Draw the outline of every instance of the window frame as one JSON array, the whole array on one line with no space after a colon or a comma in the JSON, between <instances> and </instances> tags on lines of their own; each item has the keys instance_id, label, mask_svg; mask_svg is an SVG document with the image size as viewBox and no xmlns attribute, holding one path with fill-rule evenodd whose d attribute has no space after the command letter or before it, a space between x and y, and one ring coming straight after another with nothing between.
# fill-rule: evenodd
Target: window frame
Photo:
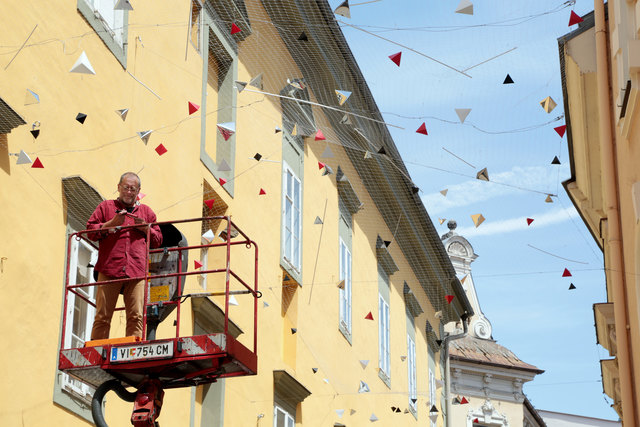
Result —
<instances>
[{"instance_id":1,"label":"window frame","mask_svg":"<svg viewBox=\"0 0 640 427\"><path fill-rule=\"evenodd\" d=\"M288 411L279 405L278 404L274 404L274 408L273 427L277 427L277 419L278 411L280 411L283 415L284 413L285 420L284 418L285 423L284 427L295 427L295 416L290 414ZM287 425L287 421L291 421L289 425Z\"/></svg>"},{"instance_id":2,"label":"window frame","mask_svg":"<svg viewBox=\"0 0 640 427\"><path fill-rule=\"evenodd\" d=\"M202 41L203 19L204 11L203 2L200 0L191 0L190 26L189 35L189 40L191 44L198 53L202 55L202 47L203 43ZM194 13L195 6L199 7L197 19L194 21ZM193 31L194 26L197 26L197 34L195 38L197 42L194 42Z\"/></svg>"},{"instance_id":3,"label":"window frame","mask_svg":"<svg viewBox=\"0 0 640 427\"><path fill-rule=\"evenodd\" d=\"M408 391L409 409L415 416L417 412L417 400L415 402L411 399L417 399L417 378L416 357L416 346L415 341L410 334L407 334L407 356L408 378Z\"/></svg>"},{"instance_id":4,"label":"window frame","mask_svg":"<svg viewBox=\"0 0 640 427\"><path fill-rule=\"evenodd\" d=\"M379 372L383 380L389 387L390 377L390 311L389 304L385 299L382 294L379 293L379 305L378 316L379 320L378 324L379 328L378 340Z\"/></svg>"},{"instance_id":5,"label":"window frame","mask_svg":"<svg viewBox=\"0 0 640 427\"><path fill-rule=\"evenodd\" d=\"M128 27L128 10L114 10L114 19L116 14L122 13L121 41L114 36L118 28L111 28L107 19L100 12L100 3L112 2L111 9L115 6L117 0L77 0L77 9L83 16L112 53L120 63L125 70L127 67ZM118 23L114 20L113 26ZM97 7L95 2L99 2Z\"/></svg>"},{"instance_id":6,"label":"window frame","mask_svg":"<svg viewBox=\"0 0 640 427\"><path fill-rule=\"evenodd\" d=\"M282 186L282 208L281 223L282 221L281 233L282 261L288 269L293 269L292 273L300 279L302 271L302 181L296 174L294 169L283 159ZM293 187L292 198L288 197L288 179L289 173L292 178ZM298 203L297 216L297 227L294 218L296 199L295 195L296 189L295 183L297 183L297 199ZM295 253L294 244L294 228L297 228L297 232L298 244L297 253ZM288 222L287 213L288 199L291 199L292 214ZM291 244L288 252L287 243L286 245L288 230L289 226L291 230Z\"/></svg>"},{"instance_id":7,"label":"window frame","mask_svg":"<svg viewBox=\"0 0 640 427\"><path fill-rule=\"evenodd\" d=\"M430 367L428 371L429 391L429 398L430 408L436 404L436 380L434 372ZM437 427L437 422L430 421L430 427Z\"/></svg>"},{"instance_id":8,"label":"window frame","mask_svg":"<svg viewBox=\"0 0 640 427\"><path fill-rule=\"evenodd\" d=\"M341 236L339 238L339 275L340 281L344 280L344 287L339 290L339 329L351 344L352 338L352 256L351 251Z\"/></svg>"}]
</instances>

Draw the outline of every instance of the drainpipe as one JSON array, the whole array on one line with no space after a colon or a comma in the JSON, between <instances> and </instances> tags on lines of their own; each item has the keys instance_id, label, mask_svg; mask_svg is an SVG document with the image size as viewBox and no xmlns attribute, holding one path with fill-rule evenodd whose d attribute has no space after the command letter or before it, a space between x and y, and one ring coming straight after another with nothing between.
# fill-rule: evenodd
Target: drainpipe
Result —
<instances>
[{"instance_id":1,"label":"drainpipe","mask_svg":"<svg viewBox=\"0 0 640 427\"><path fill-rule=\"evenodd\" d=\"M449 346L449 342L455 340L460 339L466 336L468 332L468 326L467 321L468 315L466 312L461 315L461 319L463 324L463 332L456 335L448 335L443 339L445 363L445 394L446 416L446 427L451 427L451 409L450 386L450 369Z\"/></svg>"},{"instance_id":2,"label":"drainpipe","mask_svg":"<svg viewBox=\"0 0 640 427\"><path fill-rule=\"evenodd\" d=\"M621 237L621 222L617 197L618 193L617 171L615 160L615 150L612 127L612 109L610 97L607 31L605 20L604 0L594 0L595 32L596 49L598 105L599 115L599 130L603 191L607 229L607 242L610 256L609 283L612 292L615 324L620 387L623 424L627 426L636 426L635 402L637 401L634 389L630 355L627 301L625 285L623 251Z\"/></svg>"}]
</instances>

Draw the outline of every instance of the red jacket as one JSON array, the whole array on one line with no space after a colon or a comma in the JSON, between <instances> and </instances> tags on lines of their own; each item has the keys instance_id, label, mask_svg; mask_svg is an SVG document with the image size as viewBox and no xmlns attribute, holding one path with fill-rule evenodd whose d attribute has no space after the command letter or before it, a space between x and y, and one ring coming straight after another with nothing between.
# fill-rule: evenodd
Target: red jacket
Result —
<instances>
[{"instance_id":1,"label":"red jacket","mask_svg":"<svg viewBox=\"0 0 640 427\"><path fill-rule=\"evenodd\" d=\"M87 234L89 239L100 242L99 247L98 260L94 270L115 278L132 277L141 277L145 275L147 262L146 251L146 234L134 228L130 228L110 233L106 231L101 231ZM100 203L91 216L87 224L87 230L98 230L102 228L103 224L113 218L117 211L124 209L124 205L118 200L107 200ZM149 206L137 203L131 214L142 219L147 223L156 222L156 216ZM162 235L158 225L152 225L150 231L150 248L158 248L162 242ZM122 226L135 225L134 220L127 215Z\"/></svg>"}]
</instances>

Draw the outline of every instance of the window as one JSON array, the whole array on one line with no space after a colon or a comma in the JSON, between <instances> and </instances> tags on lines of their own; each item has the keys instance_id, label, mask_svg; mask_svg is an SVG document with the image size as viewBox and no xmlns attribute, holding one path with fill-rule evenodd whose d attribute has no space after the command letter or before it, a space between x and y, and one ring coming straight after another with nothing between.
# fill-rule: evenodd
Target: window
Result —
<instances>
[{"instance_id":1,"label":"window","mask_svg":"<svg viewBox=\"0 0 640 427\"><path fill-rule=\"evenodd\" d=\"M352 300L351 257L351 253L345 242L340 237L340 258L339 262L340 270L340 281L344 283L344 286L340 288L340 311L340 329L350 342L352 327Z\"/></svg>"},{"instance_id":2,"label":"window","mask_svg":"<svg viewBox=\"0 0 640 427\"><path fill-rule=\"evenodd\" d=\"M416 372L416 365L415 342L410 335L407 335L407 351L408 381L409 407L411 411L415 414L417 410L417 399Z\"/></svg>"},{"instance_id":3,"label":"window","mask_svg":"<svg viewBox=\"0 0 640 427\"><path fill-rule=\"evenodd\" d=\"M295 427L295 421L292 415L282 408L276 405L274 407L274 420L273 427Z\"/></svg>"},{"instance_id":4,"label":"window","mask_svg":"<svg viewBox=\"0 0 640 427\"><path fill-rule=\"evenodd\" d=\"M126 55L128 24L128 10L113 10L118 0L78 0L77 7L87 21L122 65L126 69Z\"/></svg>"},{"instance_id":5,"label":"window","mask_svg":"<svg viewBox=\"0 0 640 427\"><path fill-rule=\"evenodd\" d=\"M379 321L379 368L381 373L387 381L390 377L390 340L389 305L380 293L379 296L379 311L378 315Z\"/></svg>"},{"instance_id":6,"label":"window","mask_svg":"<svg viewBox=\"0 0 640 427\"><path fill-rule=\"evenodd\" d=\"M284 160L283 163L283 198L282 237L283 257L285 262L298 274L301 272L301 188L301 182L294 172Z\"/></svg>"},{"instance_id":7,"label":"window","mask_svg":"<svg viewBox=\"0 0 640 427\"><path fill-rule=\"evenodd\" d=\"M430 366L429 371L429 406L430 408L435 405L436 405L436 381L435 376L433 371ZM430 423L431 427L436 427L437 423L432 420L431 421Z\"/></svg>"},{"instance_id":8,"label":"window","mask_svg":"<svg viewBox=\"0 0 640 427\"><path fill-rule=\"evenodd\" d=\"M91 331L95 314L95 307L73 293L68 293L65 336L64 348L78 348L83 347L86 341L90 339ZM93 267L97 261L97 250L83 240L71 239L69 278L69 284L94 283ZM72 378L66 374L62 375L62 389L90 399L94 388ZM82 296L95 304L95 287L76 288Z\"/></svg>"},{"instance_id":9,"label":"window","mask_svg":"<svg viewBox=\"0 0 640 427\"><path fill-rule=\"evenodd\" d=\"M201 40L202 16L202 5L201 0L191 0L191 8L190 33L190 40L192 44L198 52L200 52Z\"/></svg>"}]
</instances>

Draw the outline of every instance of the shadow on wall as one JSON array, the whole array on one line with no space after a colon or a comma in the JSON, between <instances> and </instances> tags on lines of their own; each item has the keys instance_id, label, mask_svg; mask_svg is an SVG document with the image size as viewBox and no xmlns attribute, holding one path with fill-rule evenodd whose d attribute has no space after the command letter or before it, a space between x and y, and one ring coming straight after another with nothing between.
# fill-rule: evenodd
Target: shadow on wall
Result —
<instances>
[{"instance_id":1,"label":"shadow on wall","mask_svg":"<svg viewBox=\"0 0 640 427\"><path fill-rule=\"evenodd\" d=\"M8 141L7 134L0 134L0 168L6 172L10 176L10 158L8 150Z\"/></svg>"}]
</instances>

